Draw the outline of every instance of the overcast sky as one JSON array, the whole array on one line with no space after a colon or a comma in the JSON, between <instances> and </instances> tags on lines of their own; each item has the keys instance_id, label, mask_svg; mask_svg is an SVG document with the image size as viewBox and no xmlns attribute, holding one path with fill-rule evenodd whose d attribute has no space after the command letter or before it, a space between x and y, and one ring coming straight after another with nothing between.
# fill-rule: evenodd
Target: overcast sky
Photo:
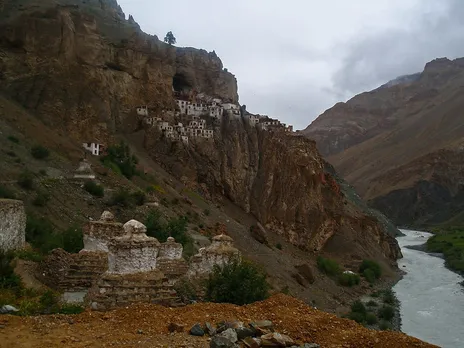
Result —
<instances>
[{"instance_id":1,"label":"overcast sky","mask_svg":"<svg viewBox=\"0 0 464 348\"><path fill-rule=\"evenodd\" d=\"M422 71L426 62L438 57L456 58L464 56L464 0L236 0L232 1L218 0L118 0L127 15L132 14L145 32L156 35L162 40L167 31L172 31L177 39L177 46L187 46L215 50L226 68L237 77L241 104L246 104L249 112L267 114L303 129L321 113L339 101L345 101L358 93L373 89L398 76Z\"/></svg>"}]
</instances>

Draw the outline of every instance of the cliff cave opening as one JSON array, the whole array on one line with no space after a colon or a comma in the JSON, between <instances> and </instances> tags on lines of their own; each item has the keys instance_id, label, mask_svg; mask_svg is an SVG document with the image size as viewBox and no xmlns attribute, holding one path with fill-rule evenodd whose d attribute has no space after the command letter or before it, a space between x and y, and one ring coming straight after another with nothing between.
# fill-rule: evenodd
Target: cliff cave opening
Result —
<instances>
[{"instance_id":1,"label":"cliff cave opening","mask_svg":"<svg viewBox=\"0 0 464 348\"><path fill-rule=\"evenodd\" d=\"M176 73L173 78L173 88L175 92L182 93L188 93L192 88L192 86L185 75L181 73Z\"/></svg>"}]
</instances>

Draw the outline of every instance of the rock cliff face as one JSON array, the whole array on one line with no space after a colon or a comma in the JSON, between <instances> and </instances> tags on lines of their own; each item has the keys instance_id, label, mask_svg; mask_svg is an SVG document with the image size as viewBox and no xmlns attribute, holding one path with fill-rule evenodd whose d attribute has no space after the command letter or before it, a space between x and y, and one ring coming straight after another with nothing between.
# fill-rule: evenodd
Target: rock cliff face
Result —
<instances>
[{"instance_id":1,"label":"rock cliff face","mask_svg":"<svg viewBox=\"0 0 464 348\"><path fill-rule=\"evenodd\" d=\"M61 1L7 0L0 15L0 81L0 90L40 117L45 123L70 135L73 139L81 141L106 141L115 131L131 131L137 126L133 111L137 105L146 105L156 110L173 107L173 80L177 81L179 87L188 86L220 98L236 102L238 98L236 81L233 75L223 70L221 61L215 54L191 48L175 48L160 41L157 37L144 34L133 20L126 20L121 9L114 0Z\"/></svg>"},{"instance_id":2,"label":"rock cliff face","mask_svg":"<svg viewBox=\"0 0 464 348\"><path fill-rule=\"evenodd\" d=\"M320 150L348 182L354 186L364 199L368 200L372 206L382 211L396 223L402 225L419 227L447 222L460 223L464 221L459 212L463 204L463 178L461 169L464 128L464 123L460 116L464 101L462 94L462 86L464 82L464 59L450 60L443 58L427 63L422 73L404 78L370 92L360 94L346 103L340 103L325 112L304 131L305 135L317 141Z\"/></svg>"},{"instance_id":3,"label":"rock cliff face","mask_svg":"<svg viewBox=\"0 0 464 348\"><path fill-rule=\"evenodd\" d=\"M50 127L60 133L68 134L77 143L87 141L109 143L117 132L132 132L139 127L134 109L139 105L148 105L151 115L161 115L162 109L174 109L174 92L197 91L232 102L238 102L236 78L224 69L222 63L215 53L191 48L176 48L159 41L157 37L144 34L131 16L128 21L115 1L107 0L70 1L32 0L6 0L0 16L0 91L28 109ZM345 199L332 175L324 171L325 164L318 152L314 142L302 137L273 132L263 132L251 127L244 118L226 118L215 129L215 139L211 142L205 139L191 142L188 146L165 139L154 127L146 131L145 149L173 174L198 183L205 196L220 199L224 196L246 211L251 213L269 229L275 231L300 248L313 251L322 250L337 236L347 243L341 250L347 254L354 250L357 257L369 254L394 260L400 252L393 238L383 232L381 226Z\"/></svg>"},{"instance_id":4,"label":"rock cliff face","mask_svg":"<svg viewBox=\"0 0 464 348\"><path fill-rule=\"evenodd\" d=\"M323 250L330 239L338 233L351 240L353 246L358 245L369 246L371 252L376 250L389 259L395 259L401 255L395 239L387 234L376 219L369 217L357 207L347 201L332 175L325 171L325 163L317 151L315 142L301 136L292 135L282 132L262 131L250 126L245 119L226 116L220 126L216 126L214 140L199 139L191 142L188 147L176 142L167 141L160 132L153 128L146 133L145 146L152 156L168 170L175 175L182 176L184 181L197 182L207 197L219 199L224 196L257 218L266 228L283 236L293 244L305 250L318 251ZM365 254L361 247L356 250L359 256ZM342 252L350 253L353 249L348 248ZM358 240L358 232L363 236Z\"/></svg>"}]
</instances>

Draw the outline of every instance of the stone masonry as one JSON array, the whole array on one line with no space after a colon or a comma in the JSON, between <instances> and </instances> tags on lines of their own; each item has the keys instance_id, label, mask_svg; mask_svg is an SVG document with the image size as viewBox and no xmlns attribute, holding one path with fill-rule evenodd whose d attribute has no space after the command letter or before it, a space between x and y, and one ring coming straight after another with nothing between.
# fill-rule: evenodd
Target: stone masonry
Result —
<instances>
[{"instance_id":1,"label":"stone masonry","mask_svg":"<svg viewBox=\"0 0 464 348\"><path fill-rule=\"evenodd\" d=\"M26 217L23 201L4 199L0 199L0 251L7 251L20 249L25 246L25 239Z\"/></svg>"},{"instance_id":2,"label":"stone masonry","mask_svg":"<svg viewBox=\"0 0 464 348\"><path fill-rule=\"evenodd\" d=\"M95 310L105 310L137 302L144 302L174 305L179 301L174 286L184 276L192 279L203 278L209 274L215 265L223 265L234 260L240 260L240 252L232 246L233 240L224 234L213 238L213 243L209 247L200 249L199 254L195 255L189 264L182 256L183 246L170 236L165 243L160 243L157 239L146 235L146 226L133 219L123 225L114 221L113 214L104 211L99 221L89 221L84 228L84 249L77 254L70 254L61 249L54 250L42 264L40 278L48 285L62 292L64 302L83 302L89 304Z\"/></svg>"}]
</instances>

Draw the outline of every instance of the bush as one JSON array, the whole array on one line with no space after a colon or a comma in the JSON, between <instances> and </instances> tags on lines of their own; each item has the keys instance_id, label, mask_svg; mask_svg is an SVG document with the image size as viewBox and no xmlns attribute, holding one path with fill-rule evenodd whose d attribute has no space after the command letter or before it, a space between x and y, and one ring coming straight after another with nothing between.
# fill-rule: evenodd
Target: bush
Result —
<instances>
[{"instance_id":1,"label":"bush","mask_svg":"<svg viewBox=\"0 0 464 348\"><path fill-rule=\"evenodd\" d=\"M281 243L277 243L276 246L277 249L282 250L283 248L282 244Z\"/></svg>"},{"instance_id":2,"label":"bush","mask_svg":"<svg viewBox=\"0 0 464 348\"><path fill-rule=\"evenodd\" d=\"M367 306L370 307L374 307L378 306L377 302L376 302L372 300L371 299L368 303L367 301Z\"/></svg>"},{"instance_id":3,"label":"bush","mask_svg":"<svg viewBox=\"0 0 464 348\"><path fill-rule=\"evenodd\" d=\"M104 195L104 190L103 186L100 185L93 181L89 180L84 183L84 188L87 192L96 197L103 197Z\"/></svg>"},{"instance_id":4,"label":"bush","mask_svg":"<svg viewBox=\"0 0 464 348\"><path fill-rule=\"evenodd\" d=\"M209 216L210 214L210 210L208 209L204 209L203 213L204 213L205 216Z\"/></svg>"},{"instance_id":5,"label":"bush","mask_svg":"<svg viewBox=\"0 0 464 348\"><path fill-rule=\"evenodd\" d=\"M84 308L82 306L74 304L64 304L59 308L58 313L60 314L64 314L68 315L75 314L79 314L83 312L84 310Z\"/></svg>"},{"instance_id":6,"label":"bush","mask_svg":"<svg viewBox=\"0 0 464 348\"><path fill-rule=\"evenodd\" d=\"M34 182L33 175L32 173L28 171L25 171L20 174L20 175L17 182L20 187L27 190L32 190L34 187Z\"/></svg>"},{"instance_id":7,"label":"bush","mask_svg":"<svg viewBox=\"0 0 464 348\"><path fill-rule=\"evenodd\" d=\"M187 233L187 218L182 216L175 218L171 218L167 223L162 220L160 210L153 210L149 212L149 213L145 221L145 225L147 228L147 235L157 238L159 241L164 242L169 237L175 238L176 242L180 243L186 248L190 248L189 244L193 244L191 237Z\"/></svg>"},{"instance_id":8,"label":"bush","mask_svg":"<svg viewBox=\"0 0 464 348\"><path fill-rule=\"evenodd\" d=\"M83 239L83 233L81 228L79 227L70 227L65 231L61 234L62 240L62 248L66 251L70 253L77 253L84 248Z\"/></svg>"},{"instance_id":9,"label":"bush","mask_svg":"<svg viewBox=\"0 0 464 348\"><path fill-rule=\"evenodd\" d=\"M378 314L379 318L381 318L385 320L390 321L392 320L395 314L395 311L393 307L388 305L384 305L379 309Z\"/></svg>"},{"instance_id":10,"label":"bush","mask_svg":"<svg viewBox=\"0 0 464 348\"><path fill-rule=\"evenodd\" d=\"M34 146L31 150L31 155L36 159L44 159L48 157L49 155L50 154L48 149L40 145L36 145L38 146Z\"/></svg>"},{"instance_id":11,"label":"bush","mask_svg":"<svg viewBox=\"0 0 464 348\"><path fill-rule=\"evenodd\" d=\"M360 276L356 274L345 273L341 273L343 274L340 274L338 280L340 285L345 286L351 287L360 283Z\"/></svg>"},{"instance_id":12,"label":"bush","mask_svg":"<svg viewBox=\"0 0 464 348\"><path fill-rule=\"evenodd\" d=\"M132 199L136 205L141 206L145 204L146 200L146 196L144 192L140 191L136 191L131 194Z\"/></svg>"},{"instance_id":13,"label":"bush","mask_svg":"<svg viewBox=\"0 0 464 348\"><path fill-rule=\"evenodd\" d=\"M366 316L366 323L369 325L373 325L377 323L378 321L377 316L373 313L367 313Z\"/></svg>"},{"instance_id":14,"label":"bush","mask_svg":"<svg viewBox=\"0 0 464 348\"><path fill-rule=\"evenodd\" d=\"M49 194L43 192L39 192L36 196L32 202L33 205L39 207L45 207L48 202L50 198Z\"/></svg>"},{"instance_id":15,"label":"bush","mask_svg":"<svg viewBox=\"0 0 464 348\"><path fill-rule=\"evenodd\" d=\"M362 274L365 279L371 284L373 284L374 283L376 279L374 271L371 269L365 269Z\"/></svg>"},{"instance_id":16,"label":"bush","mask_svg":"<svg viewBox=\"0 0 464 348\"><path fill-rule=\"evenodd\" d=\"M263 272L250 262L233 262L222 267L215 266L207 281L206 292L206 296L209 301L216 302L224 302L242 305L266 299L268 296L269 285L266 280L266 276Z\"/></svg>"},{"instance_id":17,"label":"bush","mask_svg":"<svg viewBox=\"0 0 464 348\"><path fill-rule=\"evenodd\" d=\"M118 145L110 146L107 151L107 155L102 158L103 163L108 167L113 168L113 163L119 170L119 172L127 178L130 179L136 174L136 166L139 160L133 155L131 155L130 150L128 145L121 141Z\"/></svg>"},{"instance_id":18,"label":"bush","mask_svg":"<svg viewBox=\"0 0 464 348\"><path fill-rule=\"evenodd\" d=\"M392 326L389 322L383 320L381 321L379 326L380 330L391 330Z\"/></svg>"},{"instance_id":19,"label":"bush","mask_svg":"<svg viewBox=\"0 0 464 348\"><path fill-rule=\"evenodd\" d=\"M44 218L39 218L33 215L28 214L26 221L26 241L30 243L33 247L37 249L42 253L46 254L53 249L62 247L62 240L59 235L54 232L54 227L48 219Z\"/></svg>"},{"instance_id":20,"label":"bush","mask_svg":"<svg viewBox=\"0 0 464 348\"><path fill-rule=\"evenodd\" d=\"M392 305L395 304L396 300L396 297L394 293L391 289L384 291L383 299L384 303Z\"/></svg>"},{"instance_id":21,"label":"bush","mask_svg":"<svg viewBox=\"0 0 464 348\"><path fill-rule=\"evenodd\" d=\"M57 311L58 307L58 301L59 299L57 294L50 290L48 290L40 297L39 302L40 304L45 313L53 313Z\"/></svg>"},{"instance_id":22,"label":"bush","mask_svg":"<svg viewBox=\"0 0 464 348\"><path fill-rule=\"evenodd\" d=\"M7 154L7 155L11 157L16 157L16 153L12 151L9 151L5 153Z\"/></svg>"},{"instance_id":23,"label":"bush","mask_svg":"<svg viewBox=\"0 0 464 348\"><path fill-rule=\"evenodd\" d=\"M360 266L360 273L364 275L366 270L370 270L372 271L367 273L369 273L368 277L372 278L370 273L372 272L374 275L375 279L379 279L381 277L382 271L380 265L376 262L372 260L363 260L362 264Z\"/></svg>"},{"instance_id":24,"label":"bush","mask_svg":"<svg viewBox=\"0 0 464 348\"><path fill-rule=\"evenodd\" d=\"M180 202L178 198L173 198L171 201L172 204L174 205L178 205Z\"/></svg>"},{"instance_id":25,"label":"bush","mask_svg":"<svg viewBox=\"0 0 464 348\"><path fill-rule=\"evenodd\" d=\"M191 280L187 278L183 278L177 282L176 283L174 287L178 296L180 297L183 302L187 302L196 301L199 299L198 296L198 292L196 287L192 282Z\"/></svg>"},{"instance_id":26,"label":"bush","mask_svg":"<svg viewBox=\"0 0 464 348\"><path fill-rule=\"evenodd\" d=\"M320 271L328 275L334 276L340 273L340 268L337 262L331 259L327 259L320 256L317 259L317 265Z\"/></svg>"},{"instance_id":27,"label":"bush","mask_svg":"<svg viewBox=\"0 0 464 348\"><path fill-rule=\"evenodd\" d=\"M39 262L43 260L43 256L35 250L33 249L21 249L23 250L18 250L14 252L14 255L18 258L24 260L32 261L35 262Z\"/></svg>"},{"instance_id":28,"label":"bush","mask_svg":"<svg viewBox=\"0 0 464 348\"><path fill-rule=\"evenodd\" d=\"M14 143L19 144L19 142L20 142L18 138L14 136L8 136L8 140Z\"/></svg>"},{"instance_id":29,"label":"bush","mask_svg":"<svg viewBox=\"0 0 464 348\"><path fill-rule=\"evenodd\" d=\"M359 323L363 323L365 320L365 315L362 313L356 312L352 312L348 314L348 318L355 321Z\"/></svg>"},{"instance_id":30,"label":"bush","mask_svg":"<svg viewBox=\"0 0 464 348\"><path fill-rule=\"evenodd\" d=\"M130 193L126 190L124 189L120 189L114 193L111 200L110 204L113 206L117 205L123 207L130 207L131 197Z\"/></svg>"},{"instance_id":31,"label":"bush","mask_svg":"<svg viewBox=\"0 0 464 348\"><path fill-rule=\"evenodd\" d=\"M352 312L362 313L364 316L366 313L366 308L362 302L358 300L351 305L351 308Z\"/></svg>"},{"instance_id":32,"label":"bush","mask_svg":"<svg viewBox=\"0 0 464 348\"><path fill-rule=\"evenodd\" d=\"M21 288L21 278L14 273L14 269L11 263L13 258L11 254L0 253L0 289L11 289L18 292Z\"/></svg>"},{"instance_id":33,"label":"bush","mask_svg":"<svg viewBox=\"0 0 464 348\"><path fill-rule=\"evenodd\" d=\"M0 185L0 198L9 199L15 199L16 197L13 191L4 186Z\"/></svg>"}]
</instances>

